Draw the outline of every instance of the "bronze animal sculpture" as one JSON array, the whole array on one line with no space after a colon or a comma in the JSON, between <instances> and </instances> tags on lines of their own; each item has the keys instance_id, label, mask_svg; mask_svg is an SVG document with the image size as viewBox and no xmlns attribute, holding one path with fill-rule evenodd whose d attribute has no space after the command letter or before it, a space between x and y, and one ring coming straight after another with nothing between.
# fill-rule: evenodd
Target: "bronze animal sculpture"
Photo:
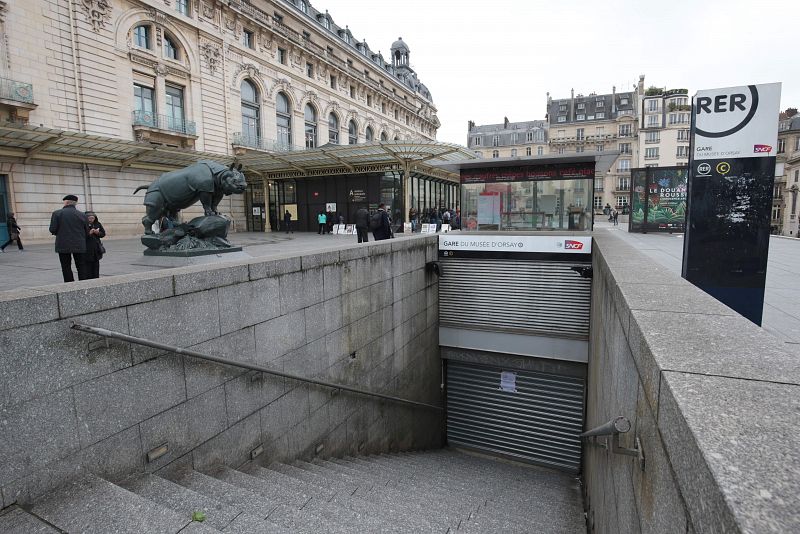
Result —
<instances>
[{"instance_id":1,"label":"bronze animal sculpture","mask_svg":"<svg viewBox=\"0 0 800 534\"><path fill-rule=\"evenodd\" d=\"M152 224L164 216L176 221L178 212L200 201L203 207L205 215L217 215L217 206L224 196L243 193L247 185L244 176L241 172L242 164L235 168L233 163L229 168L211 160L203 160L181 169L165 173L160 176L149 185L141 185L134 192L135 195L141 189L147 189L143 202L146 207L146 214L142 221L146 234L152 234Z\"/></svg>"}]
</instances>

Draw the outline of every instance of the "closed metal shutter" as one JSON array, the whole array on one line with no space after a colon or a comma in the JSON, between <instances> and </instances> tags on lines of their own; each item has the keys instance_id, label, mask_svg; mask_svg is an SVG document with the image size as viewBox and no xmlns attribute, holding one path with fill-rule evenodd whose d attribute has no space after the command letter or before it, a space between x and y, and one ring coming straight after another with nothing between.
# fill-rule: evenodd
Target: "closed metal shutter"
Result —
<instances>
[{"instance_id":1,"label":"closed metal shutter","mask_svg":"<svg viewBox=\"0 0 800 534\"><path fill-rule=\"evenodd\" d=\"M505 260L495 259L446 258L441 260L443 276L439 280L439 313L441 326L580 339L588 339L591 293L591 280L579 276L570 267L587 264L578 262Z\"/></svg>"},{"instance_id":2,"label":"closed metal shutter","mask_svg":"<svg viewBox=\"0 0 800 534\"><path fill-rule=\"evenodd\" d=\"M447 365L447 433L448 443L506 455L541 465L577 472L580 466L581 444L579 435L582 431L584 403L584 379L537 372L488 367L448 360ZM502 391L501 386L501 371L515 372L516 392Z\"/></svg>"}]
</instances>

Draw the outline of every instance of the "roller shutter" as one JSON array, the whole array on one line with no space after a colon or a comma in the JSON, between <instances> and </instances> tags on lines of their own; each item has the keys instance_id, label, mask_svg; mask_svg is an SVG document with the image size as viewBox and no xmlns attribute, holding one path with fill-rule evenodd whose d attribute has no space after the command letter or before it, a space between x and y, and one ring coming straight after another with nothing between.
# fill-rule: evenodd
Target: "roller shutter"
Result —
<instances>
[{"instance_id":1,"label":"roller shutter","mask_svg":"<svg viewBox=\"0 0 800 534\"><path fill-rule=\"evenodd\" d=\"M550 261L526 261L474 258L446 258L441 261L443 275L439 281L439 304L440 326L481 330L504 331L513 333L579 339L588 339L591 293L591 280L579 276L571 267L587 265L580 262Z\"/></svg>"},{"instance_id":2,"label":"roller shutter","mask_svg":"<svg viewBox=\"0 0 800 534\"><path fill-rule=\"evenodd\" d=\"M581 443L579 435L582 431L584 404L584 379L530 371L497 368L447 360L447 438L450 445L467 447L508 456L533 463L574 472L579 471L581 455ZM503 371L514 373L515 392L501 390L501 375Z\"/></svg>"}]
</instances>

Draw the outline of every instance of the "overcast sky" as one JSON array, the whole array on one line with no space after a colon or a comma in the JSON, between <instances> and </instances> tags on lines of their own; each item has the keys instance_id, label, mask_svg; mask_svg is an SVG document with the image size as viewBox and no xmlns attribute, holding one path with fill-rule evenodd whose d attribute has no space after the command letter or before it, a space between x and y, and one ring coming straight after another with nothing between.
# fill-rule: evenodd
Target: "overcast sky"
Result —
<instances>
[{"instance_id":1,"label":"overcast sky","mask_svg":"<svg viewBox=\"0 0 800 534\"><path fill-rule=\"evenodd\" d=\"M318 0L311 2L320 12L327 9L337 25L348 26L358 40L366 39L372 51L381 51L388 60L391 43L401 36L411 49L410 60L421 81L430 89L441 123L437 140L465 145L468 119L480 124L501 123L506 115L512 122L544 118L547 91L555 98L569 97L571 87L578 93L610 93L615 84L618 92L631 89L641 73L647 77L644 85L695 90L755 83L783 82L781 109L800 106L800 0L674 0L665 4L648 0L482 0Z\"/></svg>"}]
</instances>

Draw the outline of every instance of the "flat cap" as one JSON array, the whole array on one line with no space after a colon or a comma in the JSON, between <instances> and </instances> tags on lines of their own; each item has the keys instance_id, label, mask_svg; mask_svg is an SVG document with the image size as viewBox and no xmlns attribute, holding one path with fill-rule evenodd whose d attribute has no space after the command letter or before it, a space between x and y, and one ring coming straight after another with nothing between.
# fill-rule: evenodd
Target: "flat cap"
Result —
<instances>
[{"instance_id":1,"label":"flat cap","mask_svg":"<svg viewBox=\"0 0 800 534\"><path fill-rule=\"evenodd\" d=\"M62 198L64 199L61 200L68 201L66 200L74 201L78 201L78 197L77 196L72 194L69 194Z\"/></svg>"}]
</instances>

